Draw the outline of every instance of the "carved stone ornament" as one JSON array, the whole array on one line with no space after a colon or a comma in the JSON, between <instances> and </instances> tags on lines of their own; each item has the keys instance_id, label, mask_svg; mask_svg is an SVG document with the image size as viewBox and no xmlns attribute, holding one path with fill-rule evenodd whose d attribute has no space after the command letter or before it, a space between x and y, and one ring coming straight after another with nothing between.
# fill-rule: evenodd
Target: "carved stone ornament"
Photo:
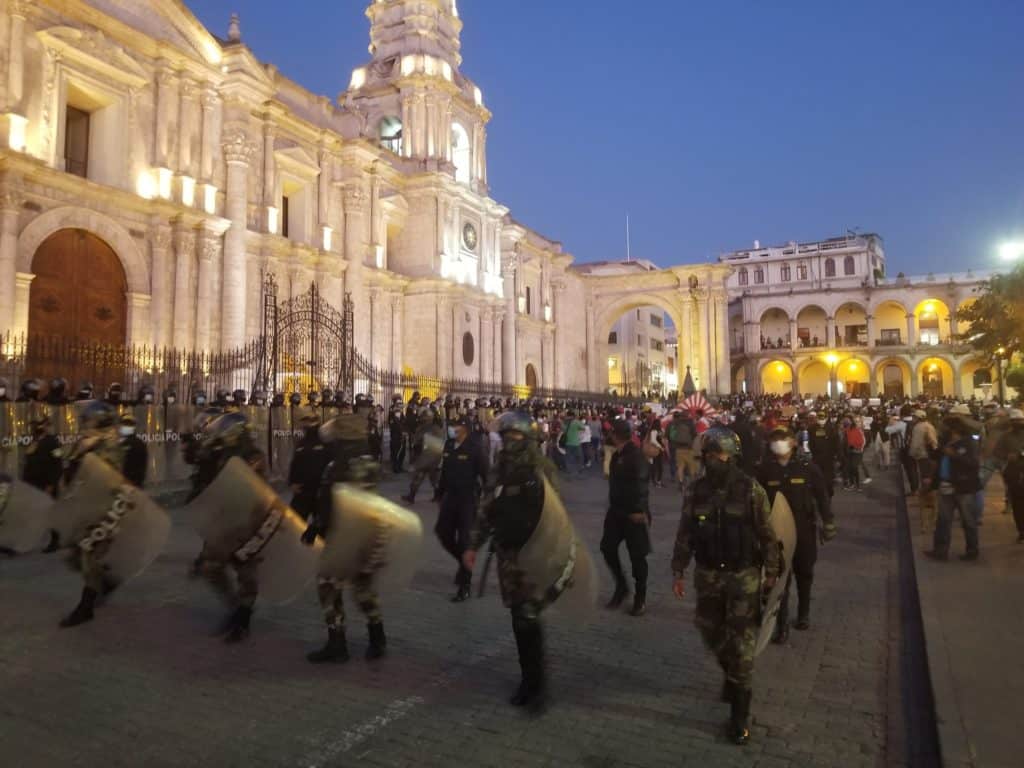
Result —
<instances>
[{"instance_id":1,"label":"carved stone ornament","mask_svg":"<svg viewBox=\"0 0 1024 768\"><path fill-rule=\"evenodd\" d=\"M355 185L344 187L343 193L344 207L351 212L359 212L365 209L367 197L366 191L361 186Z\"/></svg>"},{"instance_id":2,"label":"carved stone ornament","mask_svg":"<svg viewBox=\"0 0 1024 768\"><path fill-rule=\"evenodd\" d=\"M217 238L207 237L202 239L200 244L199 257L205 261L212 261L216 259L220 252L220 242Z\"/></svg>"},{"instance_id":3,"label":"carved stone ornament","mask_svg":"<svg viewBox=\"0 0 1024 768\"><path fill-rule=\"evenodd\" d=\"M22 208L25 201L25 196L19 190L13 189L8 189L0 192L0 210L9 211L16 211Z\"/></svg>"},{"instance_id":4,"label":"carved stone ornament","mask_svg":"<svg viewBox=\"0 0 1024 768\"><path fill-rule=\"evenodd\" d=\"M225 158L228 162L248 164L257 151L257 144L250 140L244 128L240 126L232 126L225 129L223 136L223 146Z\"/></svg>"},{"instance_id":5,"label":"carved stone ornament","mask_svg":"<svg viewBox=\"0 0 1024 768\"><path fill-rule=\"evenodd\" d=\"M152 234L152 240L151 240L153 249L157 251L166 251L171 245L172 239L171 232L167 229L162 227L154 230Z\"/></svg>"}]
</instances>

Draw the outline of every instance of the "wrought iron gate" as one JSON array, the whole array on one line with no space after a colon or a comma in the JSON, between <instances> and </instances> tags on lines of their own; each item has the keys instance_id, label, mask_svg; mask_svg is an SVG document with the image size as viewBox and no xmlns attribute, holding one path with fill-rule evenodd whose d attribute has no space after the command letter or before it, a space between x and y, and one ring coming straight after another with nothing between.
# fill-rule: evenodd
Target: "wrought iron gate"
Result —
<instances>
[{"instance_id":1,"label":"wrought iron gate","mask_svg":"<svg viewBox=\"0 0 1024 768\"><path fill-rule=\"evenodd\" d=\"M339 312L322 298L314 281L308 291L291 299L278 300L278 286L273 274L268 274L264 282L263 295L263 329L260 360L256 375L256 384L269 394L297 392L303 394L330 388L352 397L354 360L353 337L353 306L351 294L345 294L343 311Z\"/></svg>"}]
</instances>

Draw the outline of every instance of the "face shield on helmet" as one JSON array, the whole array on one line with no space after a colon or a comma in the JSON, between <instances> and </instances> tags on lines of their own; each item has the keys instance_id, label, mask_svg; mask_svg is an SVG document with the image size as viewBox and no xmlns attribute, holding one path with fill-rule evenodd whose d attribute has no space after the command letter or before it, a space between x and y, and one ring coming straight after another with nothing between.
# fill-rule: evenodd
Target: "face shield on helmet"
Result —
<instances>
[{"instance_id":1,"label":"face shield on helmet","mask_svg":"<svg viewBox=\"0 0 1024 768\"><path fill-rule=\"evenodd\" d=\"M203 431L201 440L204 450L218 450L235 447L248 438L250 428L248 419L243 413L236 411L223 414L212 420Z\"/></svg>"},{"instance_id":2,"label":"face shield on helmet","mask_svg":"<svg viewBox=\"0 0 1024 768\"><path fill-rule=\"evenodd\" d=\"M85 430L104 429L114 426L116 419L116 411L108 402L96 400L85 402L79 413L79 423L81 428Z\"/></svg>"}]
</instances>

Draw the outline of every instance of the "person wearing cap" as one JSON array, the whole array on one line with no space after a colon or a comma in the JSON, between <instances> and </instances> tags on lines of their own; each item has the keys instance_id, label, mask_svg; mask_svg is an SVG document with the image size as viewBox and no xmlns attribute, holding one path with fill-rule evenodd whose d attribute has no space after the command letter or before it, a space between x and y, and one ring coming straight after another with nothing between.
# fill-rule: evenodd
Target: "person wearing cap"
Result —
<instances>
[{"instance_id":1,"label":"person wearing cap","mask_svg":"<svg viewBox=\"0 0 1024 768\"><path fill-rule=\"evenodd\" d=\"M607 605L608 609L617 609L628 596L629 591L619 555L619 547L624 541L630 558L635 591L631 615L639 617L645 612L648 571L647 556L651 550L649 531L650 518L649 501L649 476L650 466L642 450L633 440L632 427L627 420L620 418L614 420L611 426L611 442L614 450L609 469L609 502L604 522L600 549L615 581L615 589L611 599Z\"/></svg>"},{"instance_id":2,"label":"person wearing cap","mask_svg":"<svg viewBox=\"0 0 1024 768\"><path fill-rule=\"evenodd\" d=\"M965 539L965 552L960 559L964 561L976 561L979 556L978 523L975 506L975 495L981 486L979 475L980 463L979 452L967 421L970 417L970 411L966 406L958 405L953 407L943 420L944 439L939 448L939 459L935 465L932 484L938 491L938 512L932 549L925 552L926 557L940 561L948 561L954 512L959 512Z\"/></svg>"},{"instance_id":3,"label":"person wearing cap","mask_svg":"<svg viewBox=\"0 0 1024 768\"><path fill-rule=\"evenodd\" d=\"M779 426L769 436L769 456L762 464L756 478L767 493L770 504L774 504L777 494L781 492L789 504L796 525L797 541L791 568L780 604L773 643L784 644L789 637L788 606L791 583L795 577L798 599L798 610L794 628L802 631L810 628L809 616L814 569L817 557L818 531L819 519L823 526L823 539L828 542L835 537L837 531L824 478L816 465L796 456L796 438L788 428Z\"/></svg>"},{"instance_id":4,"label":"person wearing cap","mask_svg":"<svg viewBox=\"0 0 1024 768\"><path fill-rule=\"evenodd\" d=\"M738 466L741 448L737 435L725 427L715 426L705 431L702 441L704 471L685 496L672 559L673 592L679 600L685 597L685 573L691 561L696 560L694 579L697 595L695 623L707 648L715 654L725 676L721 699L730 703L729 738L737 744L746 744L750 738L750 714L758 618L761 612L762 594L772 590L781 571L779 542L770 523L771 509L765 490Z\"/></svg>"},{"instance_id":5,"label":"person wearing cap","mask_svg":"<svg viewBox=\"0 0 1024 768\"><path fill-rule=\"evenodd\" d=\"M818 467L830 497L834 494L836 450L838 443L838 436L833 422L829 419L824 422L819 421L819 417L814 411L808 414L808 444L814 464Z\"/></svg>"},{"instance_id":6,"label":"person wearing cap","mask_svg":"<svg viewBox=\"0 0 1024 768\"><path fill-rule=\"evenodd\" d=\"M121 416L118 431L124 457L122 474L135 487L142 488L145 481L148 459L148 452L146 444L136 435L136 421L134 416L127 412Z\"/></svg>"},{"instance_id":7,"label":"person wearing cap","mask_svg":"<svg viewBox=\"0 0 1024 768\"><path fill-rule=\"evenodd\" d=\"M443 547L459 563L455 579L457 590L451 602L463 602L471 596L472 571L466 568L462 560L462 555L468 547L471 528L474 522L481 487L486 482L489 469L486 454L479 442L471 437L472 422L468 416L458 416L451 425L451 436L444 445L437 494L440 498L440 509L435 529L435 533Z\"/></svg>"},{"instance_id":8,"label":"person wearing cap","mask_svg":"<svg viewBox=\"0 0 1024 768\"><path fill-rule=\"evenodd\" d=\"M918 482L917 491L920 511L921 531L926 532L935 528L938 511L938 507L933 484L936 465L935 456L939 446L938 432L925 411L918 409L913 412L914 421L911 429L909 441L909 457L914 463L914 472Z\"/></svg>"}]
</instances>

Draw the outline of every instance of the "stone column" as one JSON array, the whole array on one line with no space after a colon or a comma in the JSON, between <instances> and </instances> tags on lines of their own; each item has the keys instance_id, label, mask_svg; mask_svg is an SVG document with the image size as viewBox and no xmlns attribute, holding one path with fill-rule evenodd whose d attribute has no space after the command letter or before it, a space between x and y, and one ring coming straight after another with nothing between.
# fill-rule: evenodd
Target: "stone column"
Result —
<instances>
[{"instance_id":1,"label":"stone column","mask_svg":"<svg viewBox=\"0 0 1024 768\"><path fill-rule=\"evenodd\" d=\"M564 316L561 308L563 296L567 286L564 279L553 279L551 283L552 295L552 315L554 340L553 361L553 387L565 389L564 361L565 355L565 342L567 338L567 328L563 328L560 324Z\"/></svg>"},{"instance_id":2,"label":"stone column","mask_svg":"<svg viewBox=\"0 0 1024 768\"><path fill-rule=\"evenodd\" d=\"M157 89L155 117L156 121L155 132L154 159L154 165L161 168L171 168L171 160L170 137L175 128L174 123L177 112L176 108L177 104L176 87L177 75L164 63L157 72Z\"/></svg>"},{"instance_id":3,"label":"stone column","mask_svg":"<svg viewBox=\"0 0 1024 768\"><path fill-rule=\"evenodd\" d=\"M693 366L696 362L694 358L692 322L693 318L693 299L688 290L683 290L680 295L682 307L680 322L681 326L678 330L679 335L677 352L680 383L680 392L685 378L685 370L688 365Z\"/></svg>"},{"instance_id":4,"label":"stone column","mask_svg":"<svg viewBox=\"0 0 1024 768\"><path fill-rule=\"evenodd\" d=\"M451 352L450 348L452 313L452 303L449 297L439 295L436 306L436 368L435 375L439 378L451 377Z\"/></svg>"},{"instance_id":5,"label":"stone column","mask_svg":"<svg viewBox=\"0 0 1024 768\"><path fill-rule=\"evenodd\" d=\"M517 312L515 286L515 270L513 262L509 259L503 266L505 309L504 314L502 350L503 354L502 373L502 383L509 386L518 385L519 375L516 365L516 330Z\"/></svg>"},{"instance_id":6,"label":"stone column","mask_svg":"<svg viewBox=\"0 0 1024 768\"><path fill-rule=\"evenodd\" d=\"M15 277L17 265L18 219L24 198L17 190L7 190L0 194L0 336L15 329L16 283Z\"/></svg>"},{"instance_id":7,"label":"stone column","mask_svg":"<svg viewBox=\"0 0 1024 768\"><path fill-rule=\"evenodd\" d=\"M225 134L224 152L227 168L225 216L231 223L224 237L224 243L221 311L222 331L221 347L226 350L241 347L245 340L247 274L246 270L247 192L247 180L249 163L256 150L256 146L248 137L243 127L235 125Z\"/></svg>"},{"instance_id":8,"label":"stone column","mask_svg":"<svg viewBox=\"0 0 1024 768\"><path fill-rule=\"evenodd\" d=\"M401 117L402 121L402 155L409 158L412 154L412 133L411 129L412 125L412 96L407 93L402 95L401 104L402 113Z\"/></svg>"},{"instance_id":9,"label":"stone column","mask_svg":"<svg viewBox=\"0 0 1024 768\"><path fill-rule=\"evenodd\" d=\"M493 314L490 307L483 307L479 313L478 356L475 362L478 373L478 380L484 382L488 381L488 374L491 369L492 337Z\"/></svg>"},{"instance_id":10,"label":"stone column","mask_svg":"<svg viewBox=\"0 0 1024 768\"><path fill-rule=\"evenodd\" d=\"M377 355L381 348L380 341L379 317L378 316L381 291L377 288L371 288L368 292L369 320L369 339L368 358L372 365L380 365Z\"/></svg>"},{"instance_id":11,"label":"stone column","mask_svg":"<svg viewBox=\"0 0 1024 768\"><path fill-rule=\"evenodd\" d=\"M790 348L792 352L796 352L799 348L798 327L796 318L791 318L789 322Z\"/></svg>"},{"instance_id":12,"label":"stone column","mask_svg":"<svg viewBox=\"0 0 1024 768\"><path fill-rule=\"evenodd\" d=\"M274 154L274 148L276 128L268 115L262 126L263 144L263 183L262 198L265 207L277 207L275 172L276 166ZM278 232L283 231L283 224L279 221Z\"/></svg>"},{"instance_id":13,"label":"stone column","mask_svg":"<svg viewBox=\"0 0 1024 768\"><path fill-rule=\"evenodd\" d=\"M20 114L24 87L24 26L27 3L22 0L16 0L8 5L10 16L9 32L10 34L8 42L9 50L7 78L7 103L5 111Z\"/></svg>"},{"instance_id":14,"label":"stone column","mask_svg":"<svg viewBox=\"0 0 1024 768\"><path fill-rule=\"evenodd\" d=\"M595 338L595 322L593 297L588 295L585 304L586 323L585 334L585 349L586 371L585 383L587 390L594 392L605 389L600 378L600 374L607 372L599 369L599 356Z\"/></svg>"},{"instance_id":15,"label":"stone column","mask_svg":"<svg viewBox=\"0 0 1024 768\"><path fill-rule=\"evenodd\" d=\"M949 314L949 333L950 341L954 341L959 334L958 328L958 324L955 307Z\"/></svg>"},{"instance_id":16,"label":"stone column","mask_svg":"<svg viewBox=\"0 0 1024 768\"><path fill-rule=\"evenodd\" d=\"M170 228L161 223L153 227L150 233L151 259L152 321L152 344L157 347L167 347L171 342L173 313L172 298L172 287L169 279L171 270L169 262L169 252L172 242L172 234Z\"/></svg>"},{"instance_id":17,"label":"stone column","mask_svg":"<svg viewBox=\"0 0 1024 768\"><path fill-rule=\"evenodd\" d=\"M126 294L127 300L127 330L128 334L127 343L136 346L144 346L152 336L152 330L150 325L151 303L151 295L131 292Z\"/></svg>"},{"instance_id":18,"label":"stone column","mask_svg":"<svg viewBox=\"0 0 1024 768\"><path fill-rule=\"evenodd\" d=\"M207 352L211 350L211 320L216 312L212 291L213 285L214 266L220 250L220 239L210 234L205 234L200 243L198 253L197 305L195 343L197 350Z\"/></svg>"},{"instance_id":19,"label":"stone column","mask_svg":"<svg viewBox=\"0 0 1024 768\"><path fill-rule=\"evenodd\" d=\"M728 296L723 290L714 295L715 306L716 340L714 351L716 357L717 385L716 394L728 394L732 391L731 370L731 364L729 350L728 325Z\"/></svg>"},{"instance_id":20,"label":"stone column","mask_svg":"<svg viewBox=\"0 0 1024 768\"><path fill-rule=\"evenodd\" d=\"M540 388L556 388L556 384L554 380L554 335L553 328L549 325L545 325L542 332L542 366Z\"/></svg>"},{"instance_id":21,"label":"stone column","mask_svg":"<svg viewBox=\"0 0 1024 768\"><path fill-rule=\"evenodd\" d=\"M320 171L318 178L317 213L319 242L317 244L319 248L324 249L323 234L323 227L330 227L329 216L330 190L332 181L331 166L331 156L325 147L321 146L318 152L318 160Z\"/></svg>"},{"instance_id":22,"label":"stone column","mask_svg":"<svg viewBox=\"0 0 1024 768\"><path fill-rule=\"evenodd\" d=\"M17 272L15 276L15 302L14 323L12 331L14 335L29 334L29 318L30 286L35 276L34 274Z\"/></svg>"},{"instance_id":23,"label":"stone column","mask_svg":"<svg viewBox=\"0 0 1024 768\"><path fill-rule=\"evenodd\" d=\"M712 328L709 310L709 296L707 290L701 290L697 296L697 313L699 326L698 330L700 355L698 370L699 379L698 390L706 390L710 393L713 374L711 368L711 348Z\"/></svg>"},{"instance_id":24,"label":"stone column","mask_svg":"<svg viewBox=\"0 0 1024 768\"><path fill-rule=\"evenodd\" d=\"M834 349L836 346L836 329L835 318L829 315L826 319L827 326L826 331L826 341L827 345L830 349Z\"/></svg>"},{"instance_id":25,"label":"stone column","mask_svg":"<svg viewBox=\"0 0 1024 768\"><path fill-rule=\"evenodd\" d=\"M960 399L963 395L963 383L959 364L952 367L952 372L954 396ZM1002 366L1002 359L996 358L996 366Z\"/></svg>"},{"instance_id":26,"label":"stone column","mask_svg":"<svg viewBox=\"0 0 1024 768\"><path fill-rule=\"evenodd\" d=\"M402 332L404 319L403 314L403 303L401 294L392 294L390 298L391 314L391 342L390 369L395 372L401 372L403 360L402 339Z\"/></svg>"},{"instance_id":27,"label":"stone column","mask_svg":"<svg viewBox=\"0 0 1024 768\"><path fill-rule=\"evenodd\" d=\"M369 329L365 313L364 266L366 249L365 230L365 219L367 194L358 180L343 188L344 210L344 255L347 262L346 291L351 294L355 309L354 316L354 343L356 351L365 356L369 345Z\"/></svg>"},{"instance_id":28,"label":"stone column","mask_svg":"<svg viewBox=\"0 0 1024 768\"><path fill-rule=\"evenodd\" d=\"M868 339L867 340L867 346L870 348L874 348L877 342L876 338L875 319L873 315L868 315L866 318L867 332Z\"/></svg>"},{"instance_id":29,"label":"stone column","mask_svg":"<svg viewBox=\"0 0 1024 768\"><path fill-rule=\"evenodd\" d=\"M505 317L505 311L502 309L496 309L493 313L492 335L493 341L492 366L490 373L488 375L490 381L500 386L502 383L503 354L502 345L503 340L502 335L502 328Z\"/></svg>"},{"instance_id":30,"label":"stone column","mask_svg":"<svg viewBox=\"0 0 1024 768\"><path fill-rule=\"evenodd\" d=\"M917 326L916 317L912 314L906 315L907 325L907 345L914 346L918 343Z\"/></svg>"},{"instance_id":31,"label":"stone column","mask_svg":"<svg viewBox=\"0 0 1024 768\"><path fill-rule=\"evenodd\" d=\"M219 98L212 86L207 85L203 90L201 96L202 118L202 125L200 153L199 176L204 184L211 184L213 180L214 165L213 160L216 137L216 108L219 102Z\"/></svg>"},{"instance_id":32,"label":"stone column","mask_svg":"<svg viewBox=\"0 0 1024 768\"><path fill-rule=\"evenodd\" d=\"M179 350L193 349L193 339L191 335L191 320L197 309L191 290L192 266L196 241L195 232L179 221L175 228L175 281L173 327L173 346Z\"/></svg>"},{"instance_id":33,"label":"stone column","mask_svg":"<svg viewBox=\"0 0 1024 768\"><path fill-rule=\"evenodd\" d=\"M181 174L186 175L194 179L196 174L192 154L192 141L195 131L195 100L198 93L198 85L192 80L183 76L180 87L180 113L178 131L178 159L177 168Z\"/></svg>"}]
</instances>

